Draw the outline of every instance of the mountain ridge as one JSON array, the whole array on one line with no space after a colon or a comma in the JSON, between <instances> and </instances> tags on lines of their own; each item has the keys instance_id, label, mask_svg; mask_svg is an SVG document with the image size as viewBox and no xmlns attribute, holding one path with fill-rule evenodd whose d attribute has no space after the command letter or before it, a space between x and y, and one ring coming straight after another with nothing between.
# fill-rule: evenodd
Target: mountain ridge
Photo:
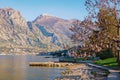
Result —
<instances>
[{"instance_id":1,"label":"mountain ridge","mask_svg":"<svg viewBox=\"0 0 120 80\"><path fill-rule=\"evenodd\" d=\"M16 51L29 51L29 49L25 50L23 49L25 48L36 48L38 52L41 51L45 51L49 52L50 51L54 51L63 49L63 45L66 45L73 46L73 44L70 38L69 37L72 33L69 29L72 25L74 20L67 20L59 18L55 16L50 16L52 15L45 14L38 16L35 20L27 22L25 18L23 17L22 16L20 12L11 8L2 8L4 9L0 9L0 30L1 28L0 35L0 50L3 51L5 50L3 48L9 47L8 48L9 53L11 53L11 51L15 51L14 48L16 48ZM21 50L18 49L22 47L22 50L20 49ZM33 49L31 50L35 51Z\"/></svg>"}]
</instances>

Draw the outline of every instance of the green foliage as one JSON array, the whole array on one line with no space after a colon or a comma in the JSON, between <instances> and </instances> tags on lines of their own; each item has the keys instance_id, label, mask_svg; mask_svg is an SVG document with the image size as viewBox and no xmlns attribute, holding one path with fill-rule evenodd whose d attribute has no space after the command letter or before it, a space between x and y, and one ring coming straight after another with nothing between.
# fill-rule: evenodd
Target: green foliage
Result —
<instances>
[{"instance_id":1,"label":"green foliage","mask_svg":"<svg viewBox=\"0 0 120 80\"><path fill-rule=\"evenodd\" d=\"M51 55L60 57L61 56L66 56L68 50L59 50L61 51L51 52L50 51Z\"/></svg>"},{"instance_id":2,"label":"green foliage","mask_svg":"<svg viewBox=\"0 0 120 80\"><path fill-rule=\"evenodd\" d=\"M112 51L110 49L107 49L103 50L95 55L98 57L100 57L100 59L105 59L113 57Z\"/></svg>"},{"instance_id":3,"label":"green foliage","mask_svg":"<svg viewBox=\"0 0 120 80\"><path fill-rule=\"evenodd\" d=\"M105 72L106 74L103 76L108 76L110 73L107 69Z\"/></svg>"},{"instance_id":4,"label":"green foliage","mask_svg":"<svg viewBox=\"0 0 120 80\"><path fill-rule=\"evenodd\" d=\"M74 59L78 61L81 60L86 60L82 57Z\"/></svg>"},{"instance_id":5,"label":"green foliage","mask_svg":"<svg viewBox=\"0 0 120 80\"><path fill-rule=\"evenodd\" d=\"M92 75L96 75L97 73L93 71L91 73Z\"/></svg>"}]
</instances>

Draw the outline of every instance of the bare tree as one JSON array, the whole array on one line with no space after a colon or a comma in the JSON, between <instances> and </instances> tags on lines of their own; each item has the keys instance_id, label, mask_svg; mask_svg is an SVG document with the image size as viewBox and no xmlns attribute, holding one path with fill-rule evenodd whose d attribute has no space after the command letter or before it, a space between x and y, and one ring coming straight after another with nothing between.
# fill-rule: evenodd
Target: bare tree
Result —
<instances>
[{"instance_id":1,"label":"bare tree","mask_svg":"<svg viewBox=\"0 0 120 80\"><path fill-rule=\"evenodd\" d=\"M92 34L94 35L92 37L91 35L92 41L96 46L103 48L101 50L104 48L110 47L108 48L112 47L108 45L112 43L115 44L113 41L113 37L114 38L116 37L118 41L120 39L116 36L119 36L120 32L119 31L118 24L119 26L120 9L119 6L120 8L120 0L86 0L85 4L86 8L89 13L90 17L91 15L91 20L98 26L100 30L96 33ZM120 58L119 54L120 56L119 51L117 57L118 63L120 66ZM119 44L120 43L116 44L119 45ZM114 47L116 46L111 46Z\"/></svg>"}]
</instances>

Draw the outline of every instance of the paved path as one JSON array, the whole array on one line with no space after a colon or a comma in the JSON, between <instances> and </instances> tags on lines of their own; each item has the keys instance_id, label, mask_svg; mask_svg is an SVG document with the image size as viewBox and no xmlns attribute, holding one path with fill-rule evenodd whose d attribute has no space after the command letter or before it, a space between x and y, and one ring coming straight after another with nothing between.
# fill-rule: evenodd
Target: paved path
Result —
<instances>
[{"instance_id":1,"label":"paved path","mask_svg":"<svg viewBox=\"0 0 120 80\"><path fill-rule=\"evenodd\" d=\"M108 80L120 80L120 69L119 71L117 70L110 70L109 69L110 73L108 76Z\"/></svg>"},{"instance_id":2,"label":"paved path","mask_svg":"<svg viewBox=\"0 0 120 80\"><path fill-rule=\"evenodd\" d=\"M97 65L89 63L86 63L90 66L91 66L102 69L108 70L110 73L108 76L108 79L106 80L120 80L120 70L116 70L102 66Z\"/></svg>"}]
</instances>

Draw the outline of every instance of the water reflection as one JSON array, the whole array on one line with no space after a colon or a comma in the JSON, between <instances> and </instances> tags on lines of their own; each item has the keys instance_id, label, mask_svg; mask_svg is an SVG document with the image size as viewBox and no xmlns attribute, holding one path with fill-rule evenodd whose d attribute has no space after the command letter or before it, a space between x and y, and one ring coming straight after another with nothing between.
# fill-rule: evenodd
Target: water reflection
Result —
<instances>
[{"instance_id":1,"label":"water reflection","mask_svg":"<svg viewBox=\"0 0 120 80\"><path fill-rule=\"evenodd\" d=\"M57 76L59 76L59 74L61 70L62 69L56 68L47 68L33 67L29 67L29 62L32 61L48 61L48 60L42 57L38 56L0 56L0 80L52 80ZM53 60L55 59L50 59Z\"/></svg>"}]
</instances>

